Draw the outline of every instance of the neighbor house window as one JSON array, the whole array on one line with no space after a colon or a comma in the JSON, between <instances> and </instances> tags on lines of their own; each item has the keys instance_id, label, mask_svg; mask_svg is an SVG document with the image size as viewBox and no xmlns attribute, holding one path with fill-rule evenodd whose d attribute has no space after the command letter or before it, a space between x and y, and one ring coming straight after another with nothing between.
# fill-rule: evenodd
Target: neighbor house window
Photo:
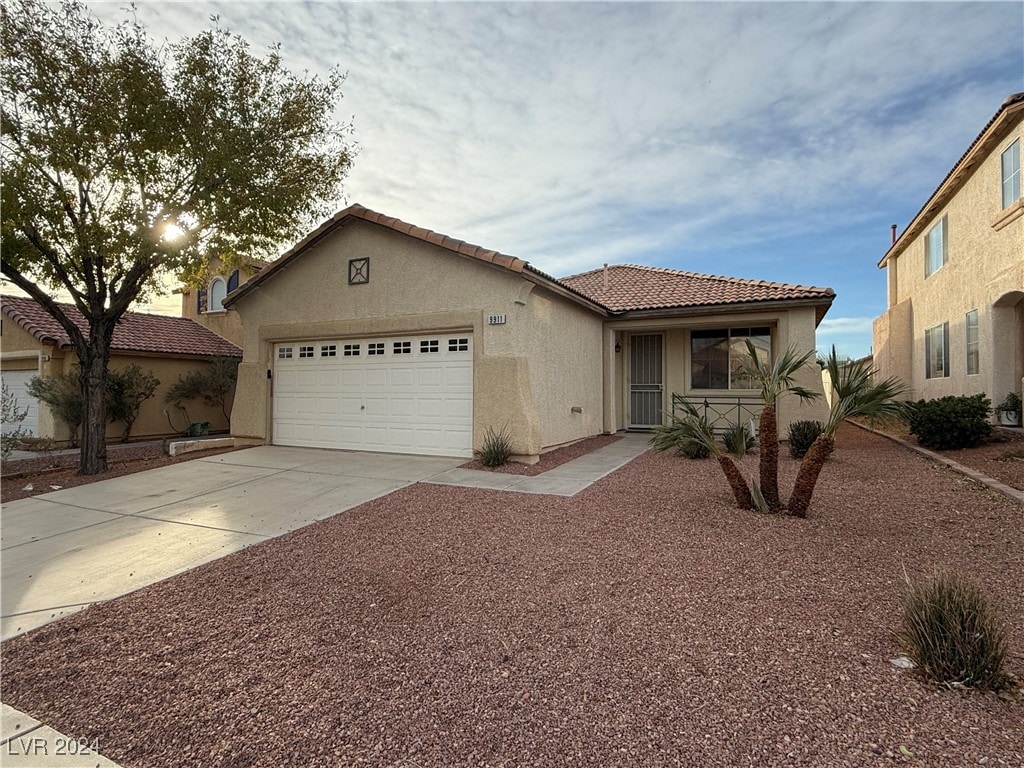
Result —
<instances>
[{"instance_id":1,"label":"neighbor house window","mask_svg":"<svg viewBox=\"0 0 1024 768\"><path fill-rule=\"evenodd\" d=\"M1016 139L1002 154L1002 208L1007 208L1021 197L1021 186L1020 139Z\"/></svg>"},{"instance_id":2,"label":"neighbor house window","mask_svg":"<svg viewBox=\"0 0 1024 768\"><path fill-rule=\"evenodd\" d=\"M939 270L948 260L947 236L948 232L947 219L945 214L929 231L925 238L925 273L927 277Z\"/></svg>"},{"instance_id":3,"label":"neighbor house window","mask_svg":"<svg viewBox=\"0 0 1024 768\"><path fill-rule=\"evenodd\" d=\"M219 311L223 310L222 303L227 294L226 284L223 279L218 277L214 279L210 286L209 293L209 300L208 311Z\"/></svg>"},{"instance_id":4,"label":"neighbor house window","mask_svg":"<svg viewBox=\"0 0 1024 768\"><path fill-rule=\"evenodd\" d=\"M949 324L947 322L925 330L926 379L949 377L949 372L948 362L949 358Z\"/></svg>"},{"instance_id":5,"label":"neighbor house window","mask_svg":"<svg viewBox=\"0 0 1024 768\"><path fill-rule=\"evenodd\" d=\"M965 320L966 336L966 371L968 375L978 374L980 371L980 345L978 319L978 310L972 310L966 314Z\"/></svg>"},{"instance_id":6,"label":"neighbor house window","mask_svg":"<svg viewBox=\"0 0 1024 768\"><path fill-rule=\"evenodd\" d=\"M757 386L742 370L742 362L750 357L746 342L749 341L753 344L757 358L767 363L770 359L771 341L770 327L754 327L708 330L695 330L691 332L691 389L753 389Z\"/></svg>"}]
</instances>

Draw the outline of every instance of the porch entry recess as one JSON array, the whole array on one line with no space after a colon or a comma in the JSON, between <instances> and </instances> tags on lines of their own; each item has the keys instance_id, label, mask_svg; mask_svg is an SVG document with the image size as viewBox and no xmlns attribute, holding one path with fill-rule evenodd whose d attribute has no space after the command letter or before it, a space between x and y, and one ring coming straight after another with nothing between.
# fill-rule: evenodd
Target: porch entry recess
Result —
<instances>
[{"instance_id":1,"label":"porch entry recess","mask_svg":"<svg viewBox=\"0 0 1024 768\"><path fill-rule=\"evenodd\" d=\"M663 396L663 338L661 334L630 335L630 378L629 427L634 428L649 428L662 424Z\"/></svg>"}]
</instances>

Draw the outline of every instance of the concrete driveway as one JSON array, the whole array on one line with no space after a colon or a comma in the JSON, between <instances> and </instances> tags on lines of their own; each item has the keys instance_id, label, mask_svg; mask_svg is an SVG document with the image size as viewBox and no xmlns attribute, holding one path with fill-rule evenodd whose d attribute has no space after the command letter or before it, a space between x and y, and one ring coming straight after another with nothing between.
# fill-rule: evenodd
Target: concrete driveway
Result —
<instances>
[{"instance_id":1,"label":"concrete driveway","mask_svg":"<svg viewBox=\"0 0 1024 768\"><path fill-rule=\"evenodd\" d=\"M465 459L350 452L264 446L182 463L4 504L0 528L2 638L6 640L101 601L121 595L332 515L460 465Z\"/></svg>"}]
</instances>

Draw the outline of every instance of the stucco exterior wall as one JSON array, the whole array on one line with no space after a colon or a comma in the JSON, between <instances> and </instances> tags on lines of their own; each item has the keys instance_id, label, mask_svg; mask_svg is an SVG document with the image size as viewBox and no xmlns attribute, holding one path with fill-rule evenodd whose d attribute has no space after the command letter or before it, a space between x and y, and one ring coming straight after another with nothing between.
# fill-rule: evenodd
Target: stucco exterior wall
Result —
<instances>
[{"instance_id":1,"label":"stucco exterior wall","mask_svg":"<svg viewBox=\"0 0 1024 768\"><path fill-rule=\"evenodd\" d=\"M950 199L926 218L921 230L887 266L889 298L887 313L876 321L874 337L876 366L884 377L897 376L913 388L913 399L985 392L998 403L1010 388L1020 392L1024 351L1024 327L1020 318L1024 283L1024 204L1019 200L1004 212L1001 197L1001 154L1015 139L1024 142L1024 122L1018 117ZM950 376L926 379L925 330L949 322ZM925 277L925 235L945 215L947 219L947 263L932 275ZM966 314L973 310L979 311L980 373L967 375Z\"/></svg>"},{"instance_id":2,"label":"stucco exterior wall","mask_svg":"<svg viewBox=\"0 0 1024 768\"><path fill-rule=\"evenodd\" d=\"M552 360L573 360L593 338L599 345L601 321L585 322L569 301L535 292L533 283L518 275L364 221L354 220L309 248L295 261L232 306L242 321L244 353L231 429L238 438L272 441L272 349L276 341L396 335L466 330L474 335L474 449L481 448L485 428L508 426L516 455L536 456L544 447L600 432L600 360L590 366L597 372L595 382L565 382L562 368L550 364ZM348 259L369 258L369 283L348 285ZM585 407L583 418L574 419L568 412L573 404ZM488 325L488 315L506 315L505 324Z\"/></svg>"},{"instance_id":3,"label":"stucco exterior wall","mask_svg":"<svg viewBox=\"0 0 1024 768\"><path fill-rule=\"evenodd\" d=\"M229 310L208 310L201 313L198 308L198 289L194 287L186 287L181 289L182 297L182 305L181 316L193 320L240 347L242 346L243 334L241 319L236 312ZM210 273L204 285L208 292L214 279L219 277L226 282L234 270L223 267L217 258L210 262ZM238 286L244 285L258 273L256 269L243 266L239 268Z\"/></svg>"},{"instance_id":4,"label":"stucco exterior wall","mask_svg":"<svg viewBox=\"0 0 1024 768\"><path fill-rule=\"evenodd\" d=\"M664 382L663 412L671 413L673 393L696 398L759 397L759 391L739 389L717 390L691 388L690 336L691 330L734 327L767 326L772 327L772 353L776 356L793 344L800 351L815 349L815 309L811 307L794 307L773 311L720 313L681 318L618 320L607 323L607 338L615 360L607 366L613 369L615 375L606 383L605 406L615 408L614 413L606 413L606 428L625 429L629 423L627 394L629 385L629 335L637 333L659 333L663 336ZM809 419L824 420L828 415L819 366L813 362L797 374L796 383L822 396L809 403L802 403L794 396L784 396L778 406L778 419L780 435L784 436L792 421ZM620 345L620 352L613 352L616 339Z\"/></svg>"}]
</instances>

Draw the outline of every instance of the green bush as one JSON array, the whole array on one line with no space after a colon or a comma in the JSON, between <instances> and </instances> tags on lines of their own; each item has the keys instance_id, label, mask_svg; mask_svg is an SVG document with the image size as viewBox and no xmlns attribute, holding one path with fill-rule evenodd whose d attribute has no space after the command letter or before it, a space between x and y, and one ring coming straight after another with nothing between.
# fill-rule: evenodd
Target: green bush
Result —
<instances>
[{"instance_id":1,"label":"green bush","mask_svg":"<svg viewBox=\"0 0 1024 768\"><path fill-rule=\"evenodd\" d=\"M918 443L925 447L940 450L967 448L976 446L991 433L992 428L988 421L991 403L985 393L971 396L948 396L931 400L922 400L913 405L910 414L910 431L917 436Z\"/></svg>"},{"instance_id":2,"label":"green bush","mask_svg":"<svg viewBox=\"0 0 1024 768\"><path fill-rule=\"evenodd\" d=\"M506 464L512 453L512 438L506 426L497 431L490 427L486 427L482 449L479 453L479 458L482 464L489 467L494 467Z\"/></svg>"},{"instance_id":3,"label":"green bush","mask_svg":"<svg viewBox=\"0 0 1024 768\"><path fill-rule=\"evenodd\" d=\"M824 430L825 426L822 422L813 420L802 420L791 423L788 430L788 440L790 453L793 458L802 459L818 437Z\"/></svg>"},{"instance_id":4,"label":"green bush","mask_svg":"<svg viewBox=\"0 0 1024 768\"><path fill-rule=\"evenodd\" d=\"M227 409L228 394L233 390L237 380L237 372L240 361L235 358L219 357L211 360L209 365L205 371L191 371L180 377L168 390L165 395L165 402L178 405L183 400L195 400L200 399L209 407L219 407L226 421L231 419Z\"/></svg>"},{"instance_id":5,"label":"green bush","mask_svg":"<svg viewBox=\"0 0 1024 768\"><path fill-rule=\"evenodd\" d=\"M1012 679L1004 670L1006 651L1005 635L992 608L978 586L961 574L945 573L919 584L908 583L903 598L902 628L895 633L895 639L909 658L915 663L918 672L930 680L943 685L998 690L1011 685Z\"/></svg>"},{"instance_id":6,"label":"green bush","mask_svg":"<svg viewBox=\"0 0 1024 768\"><path fill-rule=\"evenodd\" d=\"M28 384L28 393L49 407L53 415L69 427L72 443L77 442L77 434L84 416L84 407L78 371L43 378L35 375Z\"/></svg>"},{"instance_id":7,"label":"green bush","mask_svg":"<svg viewBox=\"0 0 1024 768\"><path fill-rule=\"evenodd\" d=\"M746 425L740 424L728 427L724 432L722 436L722 441L727 451L741 459L749 450L754 448L757 442Z\"/></svg>"},{"instance_id":8,"label":"green bush","mask_svg":"<svg viewBox=\"0 0 1024 768\"><path fill-rule=\"evenodd\" d=\"M711 454L710 449L695 436L700 425L706 425L706 420L701 417L691 415L687 418L679 418L673 415L668 425L658 425L654 427L651 443L655 451L662 451L675 449L677 454L692 459L707 459Z\"/></svg>"},{"instance_id":9,"label":"green bush","mask_svg":"<svg viewBox=\"0 0 1024 768\"><path fill-rule=\"evenodd\" d=\"M151 370L145 371L135 362L120 370L108 370L106 387L107 407L107 419L112 422L124 422L125 428L122 437L122 443L129 440L133 425L138 416L142 403L153 396L160 382Z\"/></svg>"}]
</instances>

